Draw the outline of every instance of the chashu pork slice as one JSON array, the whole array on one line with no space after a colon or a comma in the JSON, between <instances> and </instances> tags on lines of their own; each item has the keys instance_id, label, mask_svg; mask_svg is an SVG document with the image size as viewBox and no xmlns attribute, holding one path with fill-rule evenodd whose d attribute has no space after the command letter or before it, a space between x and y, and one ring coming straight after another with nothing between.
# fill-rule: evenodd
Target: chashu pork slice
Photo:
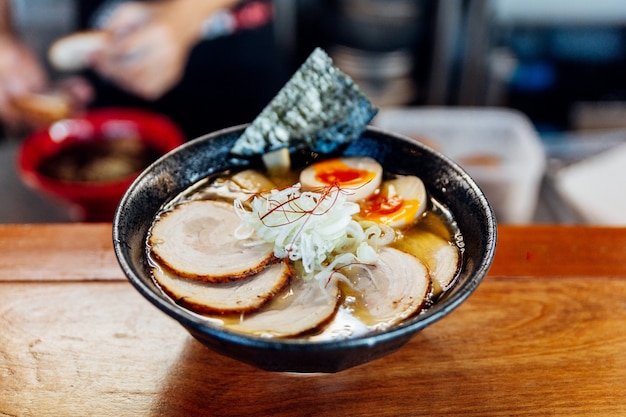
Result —
<instances>
[{"instance_id":1,"label":"chashu pork slice","mask_svg":"<svg viewBox=\"0 0 626 417\"><path fill-rule=\"evenodd\" d=\"M339 290L336 280L332 280L327 283L321 283L316 280L305 281L298 276L292 280L290 285L280 294L276 296L258 312L244 316L240 322L233 326L233 329L263 337L285 337L296 336L318 328L329 321L335 313L339 302Z\"/></svg>"},{"instance_id":2,"label":"chashu pork slice","mask_svg":"<svg viewBox=\"0 0 626 417\"><path fill-rule=\"evenodd\" d=\"M453 284L459 270L461 261L461 257L459 248L433 233L424 231L417 234L411 239L406 239L401 242L407 246L399 248L416 255L425 263L429 270L433 285L433 292L437 295L446 290Z\"/></svg>"},{"instance_id":3,"label":"chashu pork slice","mask_svg":"<svg viewBox=\"0 0 626 417\"><path fill-rule=\"evenodd\" d=\"M356 274L351 274L351 279L355 288L361 291L361 300L369 315L367 323L373 329L382 329L398 323L420 311L426 302L430 292L431 282L427 268L418 258L394 248L385 247L380 250L376 265L367 272L360 268L356 269Z\"/></svg>"},{"instance_id":4,"label":"chashu pork slice","mask_svg":"<svg viewBox=\"0 0 626 417\"><path fill-rule=\"evenodd\" d=\"M148 243L152 254L158 264L182 277L209 282L227 282L245 278L260 271L267 265L277 260L273 254L273 244L245 239L241 239L235 236L235 232L241 221L230 203L208 200L198 200L180 204L170 211L165 213L156 221L151 230Z\"/></svg>"},{"instance_id":5,"label":"chashu pork slice","mask_svg":"<svg viewBox=\"0 0 626 417\"><path fill-rule=\"evenodd\" d=\"M440 239L437 246L433 246L431 249L433 252L433 257L426 262L431 272L431 276L437 293L447 290L452 285L460 267L460 254L457 247L449 244L442 239Z\"/></svg>"},{"instance_id":6,"label":"chashu pork slice","mask_svg":"<svg viewBox=\"0 0 626 417\"><path fill-rule=\"evenodd\" d=\"M202 282L179 277L169 271L157 267L153 269L153 277L165 293L171 297L179 304L199 313L215 313L222 314L239 313L257 310L283 289L289 282L291 274L290 269L285 262L267 267L257 274L242 280L224 283L218 283Z\"/></svg>"}]
</instances>

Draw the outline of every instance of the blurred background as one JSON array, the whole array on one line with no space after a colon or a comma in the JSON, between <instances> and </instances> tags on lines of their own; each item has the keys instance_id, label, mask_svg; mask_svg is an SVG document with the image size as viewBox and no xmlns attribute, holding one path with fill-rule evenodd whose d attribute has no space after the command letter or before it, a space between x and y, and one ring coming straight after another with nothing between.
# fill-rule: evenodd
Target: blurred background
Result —
<instances>
[{"instance_id":1,"label":"blurred background","mask_svg":"<svg viewBox=\"0 0 626 417\"><path fill-rule=\"evenodd\" d=\"M526 0L274 0L272 30L277 52L273 59L279 60L284 74L291 74L316 46L323 47L342 70L352 77L381 110L373 124L420 138L451 155L474 175L496 205L499 221L510 223L591 223L625 225L626 201L622 168L626 162L626 6L623 0ZM51 42L78 29L77 2L70 0L15 0L13 10L18 30L44 63ZM5 138L0 144L1 185L11 196L0 209L0 223L70 221L66 211L26 188L12 169L19 140ZM48 66L51 77L63 76Z\"/></svg>"}]
</instances>

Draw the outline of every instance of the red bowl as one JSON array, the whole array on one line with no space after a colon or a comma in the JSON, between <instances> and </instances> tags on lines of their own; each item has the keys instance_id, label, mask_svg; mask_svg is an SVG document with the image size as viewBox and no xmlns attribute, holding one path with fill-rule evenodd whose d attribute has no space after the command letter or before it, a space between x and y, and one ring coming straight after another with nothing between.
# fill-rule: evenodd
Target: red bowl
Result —
<instances>
[{"instance_id":1,"label":"red bowl","mask_svg":"<svg viewBox=\"0 0 626 417\"><path fill-rule=\"evenodd\" d=\"M19 176L27 186L69 206L75 221L102 222L112 221L116 207L124 193L141 170L117 178L102 180L77 181L66 179L59 179L41 172L41 163L71 146L89 146L90 143L102 145L101 141L135 138L161 156L185 142L181 129L165 116L141 110L120 108L110 108L90 111L70 119L65 119L54 123L47 128L33 133L21 145L17 158L17 168Z\"/></svg>"}]
</instances>

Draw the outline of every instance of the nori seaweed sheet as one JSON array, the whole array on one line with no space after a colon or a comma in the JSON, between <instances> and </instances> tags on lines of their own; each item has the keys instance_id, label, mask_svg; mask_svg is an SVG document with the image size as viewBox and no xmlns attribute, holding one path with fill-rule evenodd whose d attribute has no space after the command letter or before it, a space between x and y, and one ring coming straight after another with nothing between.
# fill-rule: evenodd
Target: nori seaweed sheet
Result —
<instances>
[{"instance_id":1,"label":"nori seaweed sheet","mask_svg":"<svg viewBox=\"0 0 626 417\"><path fill-rule=\"evenodd\" d=\"M333 65L332 60L321 48L316 48L313 52L291 78L244 132L231 149L231 153L243 156L249 156L272 151L286 147L294 149L308 147L314 152L325 153L333 152L341 145L352 141L360 135L377 112L376 108L353 80Z\"/></svg>"}]
</instances>

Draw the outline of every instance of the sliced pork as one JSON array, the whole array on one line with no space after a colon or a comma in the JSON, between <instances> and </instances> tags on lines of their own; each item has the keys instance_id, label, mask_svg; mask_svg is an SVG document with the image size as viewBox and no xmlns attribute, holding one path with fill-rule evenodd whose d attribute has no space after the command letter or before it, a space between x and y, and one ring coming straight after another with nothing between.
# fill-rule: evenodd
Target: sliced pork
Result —
<instances>
[{"instance_id":1,"label":"sliced pork","mask_svg":"<svg viewBox=\"0 0 626 417\"><path fill-rule=\"evenodd\" d=\"M384 328L397 323L417 313L424 305L430 292L431 283L427 267L418 258L394 248L385 247L380 250L378 260L375 266L368 271L362 268L353 268L350 274L350 278L356 289L361 291L361 301L369 316L372 323L377 323L372 328Z\"/></svg>"},{"instance_id":2,"label":"sliced pork","mask_svg":"<svg viewBox=\"0 0 626 417\"><path fill-rule=\"evenodd\" d=\"M224 177L218 177L208 186L202 188L194 192L191 197L194 200L218 200L231 202L238 199L244 202L253 197L256 193L277 187L272 181L264 175L255 170L249 169L233 174L230 178Z\"/></svg>"},{"instance_id":3,"label":"sliced pork","mask_svg":"<svg viewBox=\"0 0 626 417\"><path fill-rule=\"evenodd\" d=\"M432 246L433 256L429 259L428 264L436 291L441 292L447 290L452 284L456 276L460 266L460 256L458 248L441 239L436 246Z\"/></svg>"},{"instance_id":4,"label":"sliced pork","mask_svg":"<svg viewBox=\"0 0 626 417\"><path fill-rule=\"evenodd\" d=\"M284 263L279 263L268 267L259 273L248 278L228 283L216 283L202 282L179 277L169 271L158 268L153 268L153 276L159 285L166 293L180 304L200 313L214 313L223 314L247 312L257 310L288 284L290 277L290 268Z\"/></svg>"},{"instance_id":5,"label":"sliced pork","mask_svg":"<svg viewBox=\"0 0 626 417\"><path fill-rule=\"evenodd\" d=\"M259 312L246 316L237 324L231 328L264 337L281 337L296 336L320 327L331 319L335 312L339 301L339 290L336 281L332 280L327 283L321 283L315 280L305 281L301 278L297 277L292 280L291 284L283 293L278 295Z\"/></svg>"},{"instance_id":6,"label":"sliced pork","mask_svg":"<svg viewBox=\"0 0 626 417\"><path fill-rule=\"evenodd\" d=\"M245 239L241 239L235 236L235 231L241 222L230 203L208 200L197 200L181 204L160 216L154 224L148 241L152 255L159 264L182 277L208 282L227 282L245 278L259 272L267 265L276 260L273 254L273 244Z\"/></svg>"},{"instance_id":7,"label":"sliced pork","mask_svg":"<svg viewBox=\"0 0 626 417\"><path fill-rule=\"evenodd\" d=\"M415 234L409 239L405 239L401 242L399 248L416 256L424 262L428 268L433 282L433 292L436 296L443 291L447 290L452 285L460 267L461 256L459 248L441 237L433 233L425 231L421 231Z\"/></svg>"}]
</instances>

